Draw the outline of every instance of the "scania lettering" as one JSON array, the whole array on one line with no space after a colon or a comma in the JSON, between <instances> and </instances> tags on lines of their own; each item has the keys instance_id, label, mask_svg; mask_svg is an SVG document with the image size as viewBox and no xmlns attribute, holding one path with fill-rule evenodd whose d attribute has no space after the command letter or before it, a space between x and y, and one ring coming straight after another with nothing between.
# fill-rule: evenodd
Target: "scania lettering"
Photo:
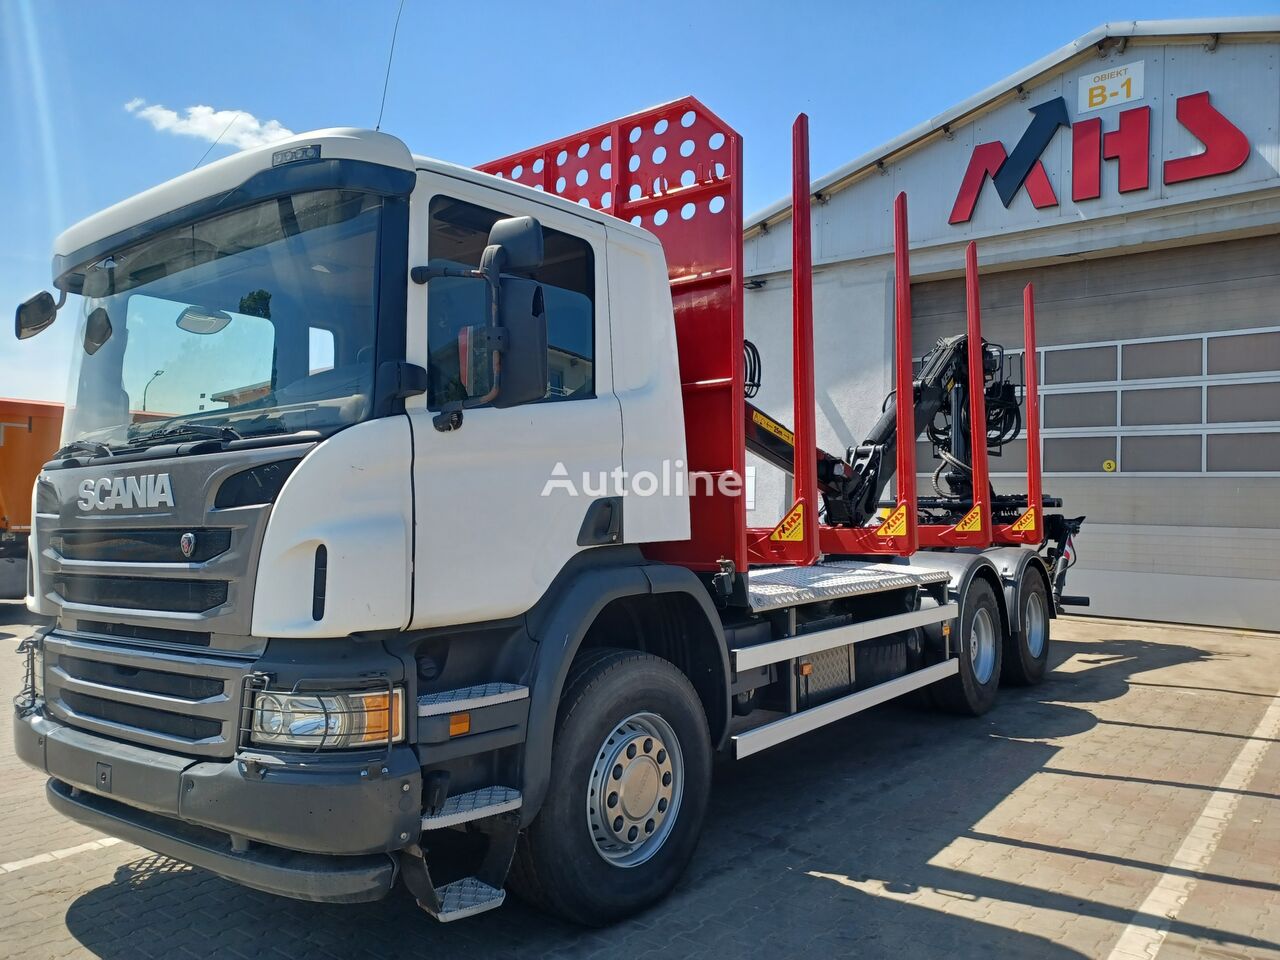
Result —
<instances>
[{"instance_id":1,"label":"scania lettering","mask_svg":"<svg viewBox=\"0 0 1280 960\"><path fill-rule=\"evenodd\" d=\"M80 496L76 503L82 511L97 510L113 510L119 508L156 508L162 506L174 507L169 474L163 473L149 475L93 479L87 477L80 485Z\"/></svg>"},{"instance_id":2,"label":"scania lettering","mask_svg":"<svg viewBox=\"0 0 1280 960\"><path fill-rule=\"evenodd\" d=\"M416 155L387 133L333 128L231 156L138 195L73 226L55 241L53 286L17 308L20 339L78 311L62 445L35 480L27 607L52 621L23 646L29 668L14 723L18 756L48 774L47 801L73 820L256 889L323 903L375 901L401 882L432 917L453 921L500 905L508 890L581 924L608 924L664 897L690 863L707 814L713 755L779 751L803 733L915 690L941 710L975 716L991 708L1001 684L1034 684L1043 677L1078 522L1041 492L1036 372L982 337L976 248L954 266L968 273L966 326L912 358L906 197L895 204L895 393L862 443L833 454L816 444L806 120L795 125L792 358L763 357L743 336L742 139L700 101L686 97L470 170ZM744 486L748 450L791 477L794 497L772 527L749 527ZM995 495L986 458L1026 436L1026 492ZM776 366L790 365L792 408L767 411L751 399ZM941 460L928 497L916 493L916 438L930 442ZM1027 290L1022 350L1034 357L1034 291Z\"/></svg>"}]
</instances>

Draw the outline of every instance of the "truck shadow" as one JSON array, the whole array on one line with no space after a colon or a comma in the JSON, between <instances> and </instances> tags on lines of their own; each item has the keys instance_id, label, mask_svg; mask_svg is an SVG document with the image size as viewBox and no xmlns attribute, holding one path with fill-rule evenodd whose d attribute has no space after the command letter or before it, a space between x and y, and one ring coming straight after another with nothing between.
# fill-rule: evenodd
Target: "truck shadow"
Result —
<instances>
[{"instance_id":1,"label":"truck shadow","mask_svg":"<svg viewBox=\"0 0 1280 960\"><path fill-rule=\"evenodd\" d=\"M51 619L34 614L27 610L24 600L0 600L0 636L0 641L11 639L24 639L31 631L21 628L41 626L49 623Z\"/></svg>"},{"instance_id":2,"label":"truck shadow","mask_svg":"<svg viewBox=\"0 0 1280 960\"><path fill-rule=\"evenodd\" d=\"M66 925L83 947L104 959L175 953L181 948L206 956L454 957L615 955L772 957L829 952L832 956L942 956L949 953L1066 958L1086 955L1015 928L1008 913L1080 916L1121 928L1132 920L1132 909L1064 894L1028 875L1012 881L933 863L954 841L1018 846L1048 854L1096 857L1085 851L1023 843L984 831L981 821L1012 793L1051 764L1061 741L1094 728L1090 705L1123 696L1134 675L1211 656L1194 647L1120 638L1088 643L1054 642L1059 663L1076 656L1072 671L1056 671L1040 688L1003 691L998 707L981 719L956 719L892 704L824 728L783 748L738 762L718 760L712 801L699 852L673 896L639 917L605 930L584 930L551 919L512 899L498 911L447 926L432 922L401 889L382 903L341 907L302 903L253 892L159 856L146 856L118 867L113 881L81 895L67 910ZM1247 949L1279 945L1174 921L1171 931ZM982 921L950 913L940 903L982 900L1007 911Z\"/></svg>"}]
</instances>

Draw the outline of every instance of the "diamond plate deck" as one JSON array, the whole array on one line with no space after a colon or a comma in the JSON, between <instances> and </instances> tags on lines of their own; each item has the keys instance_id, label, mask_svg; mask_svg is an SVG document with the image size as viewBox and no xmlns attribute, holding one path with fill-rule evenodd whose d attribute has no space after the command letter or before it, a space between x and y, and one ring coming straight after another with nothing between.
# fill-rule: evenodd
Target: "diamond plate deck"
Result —
<instances>
[{"instance_id":1,"label":"diamond plate deck","mask_svg":"<svg viewBox=\"0 0 1280 960\"><path fill-rule=\"evenodd\" d=\"M422 822L423 830L438 829L503 813L517 809L521 806L522 798L519 790L503 786L490 786L447 798L438 813L424 816Z\"/></svg>"},{"instance_id":2,"label":"diamond plate deck","mask_svg":"<svg viewBox=\"0 0 1280 960\"><path fill-rule=\"evenodd\" d=\"M518 684L494 682L470 687L424 694L417 698L418 716L431 716L459 711L470 710L492 705L526 698L528 694L528 687Z\"/></svg>"},{"instance_id":3,"label":"diamond plate deck","mask_svg":"<svg viewBox=\"0 0 1280 960\"><path fill-rule=\"evenodd\" d=\"M498 907L504 902L506 891L492 887L475 877L466 877L445 885L440 891L441 908L435 919L446 922L460 919Z\"/></svg>"},{"instance_id":4,"label":"diamond plate deck","mask_svg":"<svg viewBox=\"0 0 1280 960\"><path fill-rule=\"evenodd\" d=\"M761 612L814 602L876 593L892 590L947 582L950 575L943 571L916 570L903 565L862 561L831 561L809 566L797 566L753 568L748 573L748 600L753 611Z\"/></svg>"}]
</instances>

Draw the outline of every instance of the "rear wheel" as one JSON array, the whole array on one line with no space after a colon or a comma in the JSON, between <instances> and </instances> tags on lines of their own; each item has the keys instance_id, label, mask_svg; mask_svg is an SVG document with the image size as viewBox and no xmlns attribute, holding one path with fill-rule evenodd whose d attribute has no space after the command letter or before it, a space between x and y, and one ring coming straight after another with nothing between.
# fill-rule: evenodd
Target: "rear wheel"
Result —
<instances>
[{"instance_id":1,"label":"rear wheel","mask_svg":"<svg viewBox=\"0 0 1280 960\"><path fill-rule=\"evenodd\" d=\"M631 915L666 895L682 875L696 847L709 796L711 769L710 740L703 708L687 678L667 660L627 650L594 650L586 652L570 673L561 702L553 748L550 787L540 813L521 840L510 880L513 891L541 908L575 922L599 927Z\"/></svg>"},{"instance_id":2,"label":"rear wheel","mask_svg":"<svg viewBox=\"0 0 1280 960\"><path fill-rule=\"evenodd\" d=\"M958 673L932 686L936 705L951 712L976 716L986 713L994 703L1001 675L1003 647L1000 610L994 591L985 579L974 579L968 585L958 623L958 637L952 641L957 645Z\"/></svg>"},{"instance_id":3,"label":"rear wheel","mask_svg":"<svg viewBox=\"0 0 1280 960\"><path fill-rule=\"evenodd\" d=\"M1050 642L1049 601L1043 578L1033 566L1027 566L1019 592L1019 630L1011 632L1005 639L1002 680L1006 683L1025 686L1039 684L1043 679L1047 670Z\"/></svg>"}]
</instances>

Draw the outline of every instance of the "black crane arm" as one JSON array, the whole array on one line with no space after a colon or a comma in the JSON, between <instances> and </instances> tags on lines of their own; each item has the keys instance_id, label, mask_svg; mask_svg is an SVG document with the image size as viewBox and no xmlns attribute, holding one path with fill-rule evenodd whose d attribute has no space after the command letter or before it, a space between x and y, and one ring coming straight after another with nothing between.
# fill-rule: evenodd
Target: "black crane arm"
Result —
<instances>
[{"instance_id":1,"label":"black crane arm","mask_svg":"<svg viewBox=\"0 0 1280 960\"><path fill-rule=\"evenodd\" d=\"M968 376L967 335L941 338L923 359L919 373L912 383L915 416L911 441L927 433L950 470L946 478L949 498L961 499L972 494L967 485L968 463ZM885 409L862 443L850 448L842 458L819 449L817 453L817 479L828 525L862 526L877 514L882 494L894 470L898 432L896 405L886 400ZM1004 374L1004 348L983 341L984 382L988 403L988 443L999 445L1015 436L1020 428L1016 388ZM794 473L794 438L792 432L748 402L746 406L747 448L784 471ZM943 424L937 425L938 414L945 414Z\"/></svg>"}]
</instances>

